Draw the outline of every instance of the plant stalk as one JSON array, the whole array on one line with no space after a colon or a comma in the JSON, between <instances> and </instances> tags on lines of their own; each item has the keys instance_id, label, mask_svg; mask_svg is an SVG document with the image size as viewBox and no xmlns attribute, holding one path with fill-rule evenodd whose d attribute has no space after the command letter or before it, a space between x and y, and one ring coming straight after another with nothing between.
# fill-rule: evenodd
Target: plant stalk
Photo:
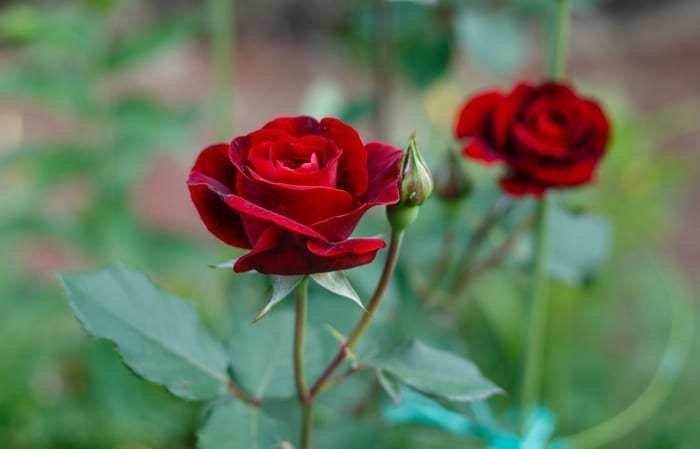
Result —
<instances>
[{"instance_id":1,"label":"plant stalk","mask_svg":"<svg viewBox=\"0 0 700 449\"><path fill-rule=\"evenodd\" d=\"M402 241L404 235L404 231L396 232L392 232L388 254L385 263L382 274L374 293L367 307L366 312L362 317L346 341L342 345L335 357L316 381L309 392L312 399L320 392L324 385L335 371L345 360L364 334L370 322L380 303L386 289L389 284L395 270Z\"/></svg>"},{"instance_id":2,"label":"plant stalk","mask_svg":"<svg viewBox=\"0 0 700 449\"><path fill-rule=\"evenodd\" d=\"M294 344L294 373L298 399L302 407L301 436L300 449L309 449L311 440L312 424L313 402L307 387L304 366L304 346L307 315L308 289L308 276L305 276L297 287L296 292L296 306L295 321Z\"/></svg>"},{"instance_id":3,"label":"plant stalk","mask_svg":"<svg viewBox=\"0 0 700 449\"><path fill-rule=\"evenodd\" d=\"M530 309L525 352L526 350L522 390L522 411L524 416L530 408L538 404L540 400L547 324L548 296L546 269L548 209L550 199L544 194L537 206L535 230L535 248L531 286L528 298Z\"/></svg>"},{"instance_id":4,"label":"plant stalk","mask_svg":"<svg viewBox=\"0 0 700 449\"><path fill-rule=\"evenodd\" d=\"M215 117L217 138L226 141L230 140L234 126L233 111L233 97L234 69L233 52L235 39L234 0L209 0L209 8L212 45L211 53L214 91L213 106Z\"/></svg>"}]
</instances>

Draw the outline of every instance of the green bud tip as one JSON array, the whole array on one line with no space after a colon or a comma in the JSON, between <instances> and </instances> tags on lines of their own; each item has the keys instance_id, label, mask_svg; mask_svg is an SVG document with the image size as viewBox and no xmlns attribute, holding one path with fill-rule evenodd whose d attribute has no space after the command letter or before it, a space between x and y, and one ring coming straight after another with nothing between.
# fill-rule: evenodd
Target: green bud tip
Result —
<instances>
[{"instance_id":1,"label":"green bud tip","mask_svg":"<svg viewBox=\"0 0 700 449\"><path fill-rule=\"evenodd\" d=\"M420 152L417 145L414 131L409 138L408 145L402 158L401 163L401 173L399 183L400 200L399 204L408 207L418 206L424 203L429 197L433 190L433 179L431 173Z\"/></svg>"},{"instance_id":2,"label":"green bud tip","mask_svg":"<svg viewBox=\"0 0 700 449\"><path fill-rule=\"evenodd\" d=\"M420 152L416 143L414 131L409 138L408 145L400 162L401 168L399 183L399 189L400 199L398 203L387 207L387 215L393 231L402 231L415 220L418 212L418 206L422 205L431 195L433 188L433 181L431 173Z\"/></svg>"}]
</instances>

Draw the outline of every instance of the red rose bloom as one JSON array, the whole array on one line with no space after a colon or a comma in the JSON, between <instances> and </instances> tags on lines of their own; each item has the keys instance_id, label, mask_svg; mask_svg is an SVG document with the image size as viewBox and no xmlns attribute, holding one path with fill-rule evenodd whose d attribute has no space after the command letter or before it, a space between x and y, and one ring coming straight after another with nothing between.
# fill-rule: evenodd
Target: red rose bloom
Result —
<instances>
[{"instance_id":1,"label":"red rose bloom","mask_svg":"<svg viewBox=\"0 0 700 449\"><path fill-rule=\"evenodd\" d=\"M382 143L363 144L356 130L336 119L328 118L318 121L310 117L278 118L246 136L237 137L231 144L217 144L202 150L190 174L188 184L193 202L209 231L228 244L251 251L237 260L233 267L236 272L255 270L267 274L292 275L334 271L370 263L385 244L382 240L370 238L349 238L361 217L371 206L397 203L399 199L398 184L402 151Z\"/></svg>"},{"instance_id":2,"label":"red rose bloom","mask_svg":"<svg viewBox=\"0 0 700 449\"><path fill-rule=\"evenodd\" d=\"M501 161L507 165L507 173L501 180L501 187L510 194L518 196L528 194L541 195L546 189L581 185L591 180L598 162L605 152L609 136L609 122L597 103L589 99L579 97L569 86L553 82L547 82L538 86L520 83L507 95L497 91L484 92L469 99L460 112L455 128L456 138L472 138L464 148L464 155L489 163Z\"/></svg>"}]
</instances>

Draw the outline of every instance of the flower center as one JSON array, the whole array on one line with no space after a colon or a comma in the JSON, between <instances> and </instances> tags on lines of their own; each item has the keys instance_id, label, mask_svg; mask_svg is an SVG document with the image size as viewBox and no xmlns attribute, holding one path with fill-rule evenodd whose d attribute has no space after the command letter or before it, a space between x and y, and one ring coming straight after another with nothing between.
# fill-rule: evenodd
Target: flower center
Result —
<instances>
[{"instance_id":1,"label":"flower center","mask_svg":"<svg viewBox=\"0 0 700 449\"><path fill-rule=\"evenodd\" d=\"M293 157L281 160L276 161L277 168L285 168L299 172L306 173L319 170L320 166L316 153L314 152L308 157Z\"/></svg>"}]
</instances>

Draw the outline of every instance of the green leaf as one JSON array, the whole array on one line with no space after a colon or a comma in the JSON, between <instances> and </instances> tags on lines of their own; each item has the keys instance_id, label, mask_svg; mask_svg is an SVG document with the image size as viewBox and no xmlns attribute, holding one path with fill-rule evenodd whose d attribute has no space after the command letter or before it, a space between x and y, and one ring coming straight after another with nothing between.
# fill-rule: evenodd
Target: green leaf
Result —
<instances>
[{"instance_id":1,"label":"green leaf","mask_svg":"<svg viewBox=\"0 0 700 449\"><path fill-rule=\"evenodd\" d=\"M279 449L288 437L288 433L283 423L269 417L258 408L248 406L238 401L229 401L216 406L198 433L197 448L202 449Z\"/></svg>"},{"instance_id":2,"label":"green leaf","mask_svg":"<svg viewBox=\"0 0 700 449\"><path fill-rule=\"evenodd\" d=\"M394 376L401 382L414 389L429 395L451 401L466 402L483 399L503 391L500 388L484 377L476 366L470 361L454 354L430 347L416 339L399 347L389 354L374 361L369 361L369 365L382 370Z\"/></svg>"},{"instance_id":3,"label":"green leaf","mask_svg":"<svg viewBox=\"0 0 700 449\"><path fill-rule=\"evenodd\" d=\"M63 274L57 275L67 294L69 303L88 334L113 341L126 364L146 380L166 386L172 394L186 399L203 400L216 398L226 392L228 379L226 374L228 359L225 348L208 330L200 320L193 305L158 289L144 274L120 265L115 265L96 271L74 274Z\"/></svg>"},{"instance_id":4,"label":"green leaf","mask_svg":"<svg viewBox=\"0 0 700 449\"><path fill-rule=\"evenodd\" d=\"M350 299L358 305L365 311L365 308L361 301L360 297L354 289L345 275L342 271L336 271L326 273L312 274L310 277L320 286L334 293L344 297Z\"/></svg>"},{"instance_id":5,"label":"green leaf","mask_svg":"<svg viewBox=\"0 0 700 449\"><path fill-rule=\"evenodd\" d=\"M569 284L580 284L589 278L593 271L607 260L609 253L612 238L610 224L601 216L577 214L560 207L552 208L549 218L548 247L547 269L550 275L562 282Z\"/></svg>"},{"instance_id":6,"label":"green leaf","mask_svg":"<svg viewBox=\"0 0 700 449\"><path fill-rule=\"evenodd\" d=\"M257 322L267 314L274 306L280 302L300 284L304 277L303 275L281 276L283 275L271 275L272 283L272 296L267 304L256 316L251 324Z\"/></svg>"},{"instance_id":7,"label":"green leaf","mask_svg":"<svg viewBox=\"0 0 700 449\"><path fill-rule=\"evenodd\" d=\"M276 312L253 326L241 326L229 341L229 352L231 356L233 377L243 388L257 398L278 399L293 397L297 392L294 380L293 355L294 312L286 309ZM319 375L324 367L323 348L317 330L309 327L306 332L305 345L305 370L309 378Z\"/></svg>"},{"instance_id":8,"label":"green leaf","mask_svg":"<svg viewBox=\"0 0 700 449\"><path fill-rule=\"evenodd\" d=\"M376 369L376 374L380 385L390 398L395 405L399 404L401 400L401 385L392 377L380 369Z\"/></svg>"}]
</instances>

